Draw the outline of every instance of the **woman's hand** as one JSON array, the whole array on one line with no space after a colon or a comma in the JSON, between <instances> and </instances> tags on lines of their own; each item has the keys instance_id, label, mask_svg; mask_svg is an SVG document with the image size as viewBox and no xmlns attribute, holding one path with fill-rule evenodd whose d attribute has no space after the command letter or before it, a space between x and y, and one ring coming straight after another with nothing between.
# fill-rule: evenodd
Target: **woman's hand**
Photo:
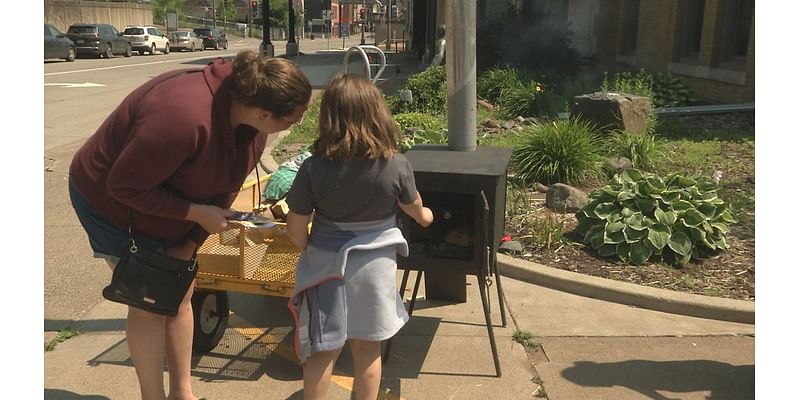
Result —
<instances>
[{"instance_id":1,"label":"woman's hand","mask_svg":"<svg viewBox=\"0 0 800 400\"><path fill-rule=\"evenodd\" d=\"M208 232L212 234L220 232L227 229L227 217L231 216L234 213L230 210L211 205L199 204L191 204L188 212L186 216L187 220L195 222L199 224Z\"/></svg>"}]
</instances>

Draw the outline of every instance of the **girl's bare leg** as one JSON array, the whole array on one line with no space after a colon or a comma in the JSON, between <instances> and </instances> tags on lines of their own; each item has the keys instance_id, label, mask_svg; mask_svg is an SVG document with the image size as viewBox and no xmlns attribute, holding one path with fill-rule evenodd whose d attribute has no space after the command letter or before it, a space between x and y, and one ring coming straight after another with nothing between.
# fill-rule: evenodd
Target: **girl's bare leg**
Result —
<instances>
[{"instance_id":1,"label":"girl's bare leg","mask_svg":"<svg viewBox=\"0 0 800 400\"><path fill-rule=\"evenodd\" d=\"M334 364L342 349L335 350L325 351L316 353L309 357L303 365L303 386L304 400L320 400L326 398L328 389L330 385L330 380Z\"/></svg>"},{"instance_id":2,"label":"girl's bare leg","mask_svg":"<svg viewBox=\"0 0 800 400\"><path fill-rule=\"evenodd\" d=\"M382 375L381 359L380 342L351 339L349 341L354 363L354 387L357 400L373 400L377 398L380 387L381 373Z\"/></svg>"}]
</instances>

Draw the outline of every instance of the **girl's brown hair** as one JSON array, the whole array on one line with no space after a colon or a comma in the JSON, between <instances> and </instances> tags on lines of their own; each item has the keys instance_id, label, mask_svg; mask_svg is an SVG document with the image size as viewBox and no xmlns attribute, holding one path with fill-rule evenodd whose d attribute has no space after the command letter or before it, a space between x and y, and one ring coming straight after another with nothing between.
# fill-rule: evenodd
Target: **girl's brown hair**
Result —
<instances>
[{"instance_id":1,"label":"girl's brown hair","mask_svg":"<svg viewBox=\"0 0 800 400\"><path fill-rule=\"evenodd\" d=\"M251 50L247 50L238 53L233 63L233 88L234 96L245 105L251 107L258 107L270 111L278 117L282 117L292 114L298 106L306 105L309 101L312 90L310 82L295 63L283 58L261 58L259 54Z\"/></svg>"},{"instance_id":2,"label":"girl's brown hair","mask_svg":"<svg viewBox=\"0 0 800 400\"><path fill-rule=\"evenodd\" d=\"M390 159L397 151L398 129L379 89L370 81L362 76L341 74L337 74L330 82L321 99L319 121L319 137L312 145L314 155L319 155L332 160L375 159Z\"/></svg>"}]
</instances>

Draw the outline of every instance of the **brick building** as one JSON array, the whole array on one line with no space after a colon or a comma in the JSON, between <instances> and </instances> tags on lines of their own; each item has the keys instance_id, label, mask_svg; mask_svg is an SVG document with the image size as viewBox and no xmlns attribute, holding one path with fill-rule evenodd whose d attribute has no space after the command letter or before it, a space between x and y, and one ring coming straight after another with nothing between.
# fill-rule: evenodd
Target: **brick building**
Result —
<instances>
[{"instance_id":1,"label":"brick building","mask_svg":"<svg viewBox=\"0 0 800 400\"><path fill-rule=\"evenodd\" d=\"M597 43L595 56L596 64L603 66L614 66L618 69L637 70L642 67L651 72L670 72L689 85L699 99L721 103L734 103L755 101L755 77L754 0L601 0L595 22Z\"/></svg>"}]
</instances>

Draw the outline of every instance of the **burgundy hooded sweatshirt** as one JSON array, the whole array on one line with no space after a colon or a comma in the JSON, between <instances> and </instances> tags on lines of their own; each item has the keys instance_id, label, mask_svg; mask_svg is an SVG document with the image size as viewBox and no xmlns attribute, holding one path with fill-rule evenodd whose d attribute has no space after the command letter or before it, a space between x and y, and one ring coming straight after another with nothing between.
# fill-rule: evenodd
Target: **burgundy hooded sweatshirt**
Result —
<instances>
[{"instance_id":1,"label":"burgundy hooded sweatshirt","mask_svg":"<svg viewBox=\"0 0 800 400\"><path fill-rule=\"evenodd\" d=\"M219 58L202 69L173 71L155 77L130 93L76 153L70 167L70 178L77 188L107 221L118 228L127 230L130 208L133 212L133 231L176 243L188 237L199 245L210 235L199 224L185 220L190 203L210 204L225 208L232 204L249 172L253 170L265 147L267 137L248 125L231 126L230 109L232 97L232 62Z\"/></svg>"}]
</instances>

